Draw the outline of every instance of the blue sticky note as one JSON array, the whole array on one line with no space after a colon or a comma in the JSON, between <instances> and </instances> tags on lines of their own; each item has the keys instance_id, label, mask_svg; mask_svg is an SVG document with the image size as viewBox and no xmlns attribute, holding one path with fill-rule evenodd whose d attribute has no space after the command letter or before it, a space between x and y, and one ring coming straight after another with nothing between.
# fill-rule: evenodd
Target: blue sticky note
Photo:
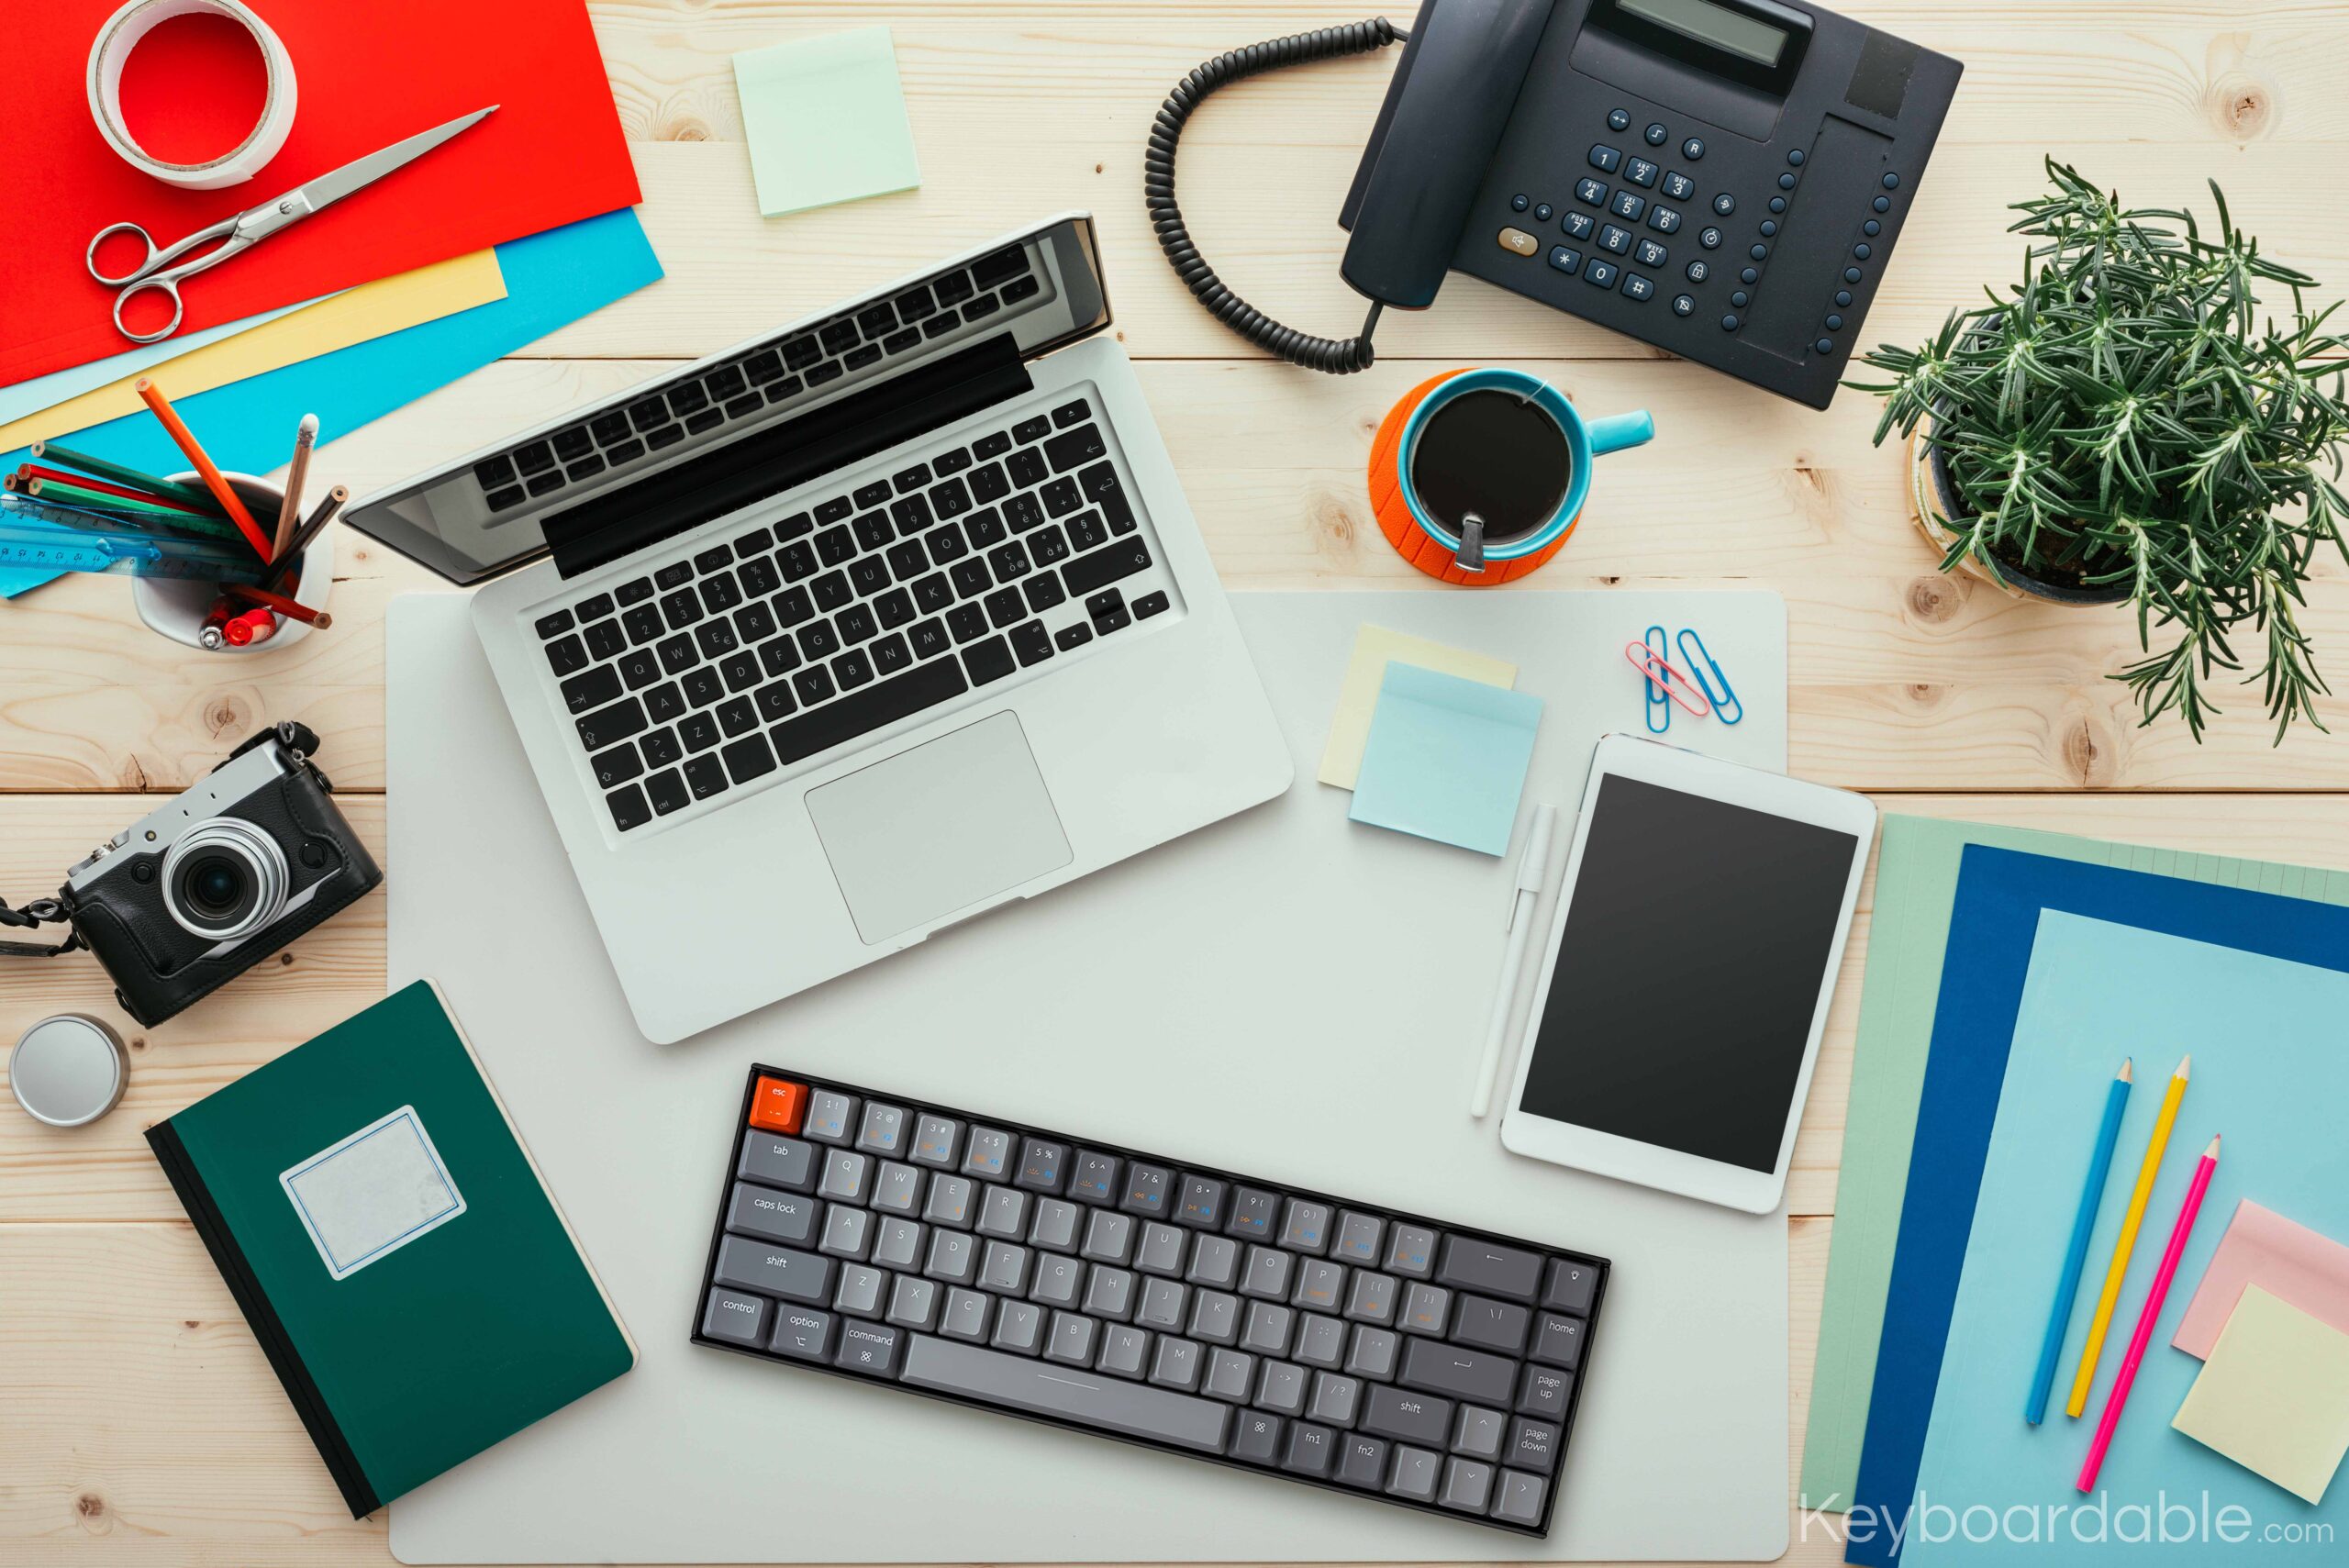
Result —
<instances>
[{"instance_id":1,"label":"blue sticky note","mask_svg":"<svg viewBox=\"0 0 2349 1568\"><path fill-rule=\"evenodd\" d=\"M1880 1524L1863 1540L1855 1531L1846 1545L1846 1562L1879 1568L1899 1562L1911 1536L1887 1528L1909 1515L1949 1340L1953 1312L2043 911L2060 911L2333 971L2349 972L2349 907L1975 845L1964 851L1921 1098L1854 1505ZM2165 1025L2157 1034L2102 1034L2108 1080L2120 1054L2137 1052L2139 1099L2154 1099L2178 1053L2196 1052L2198 1091L2210 1042ZM2109 1385L2134 1317L2113 1329L2091 1405ZM2127 1129L2110 1184L2124 1195L2133 1181ZM2012 1435L2028 1434L2015 1402L2027 1369L1997 1392L2012 1407ZM2157 1258L2167 1233L2151 1218L2137 1245ZM2117 989L2092 968L2072 978L2101 997ZM2099 1283L2110 1250L2091 1241L2089 1277ZM2068 1340L2057 1382L2067 1392L2078 1346ZM2185 987L2165 982L2155 995L2181 1004ZM2076 1473L2085 1438L2069 1453L2070 1475ZM2044 1326L2044 1300L2023 1315ZM2078 1426L2060 1415L2049 1418L2058 1431ZM2124 1311L2143 1298L2123 1291Z\"/></svg>"},{"instance_id":2,"label":"blue sticky note","mask_svg":"<svg viewBox=\"0 0 2349 1568\"><path fill-rule=\"evenodd\" d=\"M2341 1048L2341 1019L2349 1017L2349 977L2338 967L2309 964L2048 909L2039 919L1918 1480L1925 1498L1977 1502L2010 1518L1979 1541L1920 1512L1903 1558L1909 1568L2025 1563L2062 1568L2104 1562L2143 1525L2147 1550L2176 1563L2274 1562L2292 1550L2260 1536L2267 1524L2294 1527L2301 1541L2341 1540L2349 1533L2349 1486L2335 1485L2312 1506L2169 1426L2204 1363L2168 1342L2241 1197L2251 1197L2328 1236L2349 1237L2349 1151L2340 1134L2341 1107L2349 1104L2349 1052ZM2016 1374L2035 1358L2051 1273L2069 1229L2071 1200L2050 1188L2050 1160L2084 1159L2082 1107L2093 1105L2124 1051L2134 1051L2138 1076L2119 1147L2141 1155L2176 1058L2190 1046L2194 1067L2135 1245L2084 1418L2070 1422L2058 1408L2036 1429L2017 1419ZM2202 1151L2215 1133L2224 1138L2221 1157L2098 1478L2098 1494L2079 1495L2075 1479ZM2115 1170L2099 1208L2088 1254L2102 1273L2128 1203L2134 1173ZM2076 1297L2062 1369L2067 1385L2097 1300L2093 1283ZM2100 1493L2107 1540L2082 1542L2068 1527L2075 1509L2097 1509ZM2064 1509L2053 1539L2021 1540L2031 1520L2043 1537L2054 1508Z\"/></svg>"},{"instance_id":3,"label":"blue sticky note","mask_svg":"<svg viewBox=\"0 0 2349 1568\"><path fill-rule=\"evenodd\" d=\"M319 416L322 445L658 279L662 272L633 209L621 209L496 246L507 297L176 401L175 406L217 465L225 469L265 473L285 462L289 433L306 411ZM184 470L186 461L158 422L142 410L60 439L70 447L158 473ZM0 570L0 596L13 597L55 574ZM0 460L10 470L29 455L23 449Z\"/></svg>"},{"instance_id":4,"label":"blue sticky note","mask_svg":"<svg viewBox=\"0 0 2349 1568\"><path fill-rule=\"evenodd\" d=\"M1508 848L1543 705L1537 696L1396 662L1386 665L1349 814L1352 819L1497 856Z\"/></svg>"}]
</instances>

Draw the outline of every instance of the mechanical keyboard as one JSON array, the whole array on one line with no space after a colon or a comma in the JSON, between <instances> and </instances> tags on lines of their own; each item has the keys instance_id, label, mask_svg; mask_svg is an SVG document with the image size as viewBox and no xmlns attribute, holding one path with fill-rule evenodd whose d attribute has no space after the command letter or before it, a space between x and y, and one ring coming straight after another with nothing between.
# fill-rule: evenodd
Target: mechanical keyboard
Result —
<instances>
[{"instance_id":1,"label":"mechanical keyboard","mask_svg":"<svg viewBox=\"0 0 2349 1568\"><path fill-rule=\"evenodd\" d=\"M888 471L732 538L697 533L635 577L535 616L535 629L615 829L626 833L881 728L1108 636L1171 607L1166 587L1126 593L1156 562L1091 400L1081 396L1008 414L1001 428L897 452Z\"/></svg>"},{"instance_id":2,"label":"mechanical keyboard","mask_svg":"<svg viewBox=\"0 0 2349 1568\"><path fill-rule=\"evenodd\" d=\"M1536 1537L1545 1536L1610 1265L1605 1260L899 1095L763 1065L751 1068L703 1282L695 1342L1148 1445Z\"/></svg>"}]
</instances>

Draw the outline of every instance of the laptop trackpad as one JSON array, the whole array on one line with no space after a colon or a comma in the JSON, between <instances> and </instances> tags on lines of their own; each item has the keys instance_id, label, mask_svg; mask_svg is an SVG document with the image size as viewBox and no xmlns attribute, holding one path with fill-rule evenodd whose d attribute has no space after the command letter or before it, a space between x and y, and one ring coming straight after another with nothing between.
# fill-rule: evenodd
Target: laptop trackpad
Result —
<instances>
[{"instance_id":1,"label":"laptop trackpad","mask_svg":"<svg viewBox=\"0 0 2349 1568\"><path fill-rule=\"evenodd\" d=\"M804 798L863 940L870 945L948 916L1070 863L1074 856L1017 716L1007 710L812 790Z\"/></svg>"}]
</instances>

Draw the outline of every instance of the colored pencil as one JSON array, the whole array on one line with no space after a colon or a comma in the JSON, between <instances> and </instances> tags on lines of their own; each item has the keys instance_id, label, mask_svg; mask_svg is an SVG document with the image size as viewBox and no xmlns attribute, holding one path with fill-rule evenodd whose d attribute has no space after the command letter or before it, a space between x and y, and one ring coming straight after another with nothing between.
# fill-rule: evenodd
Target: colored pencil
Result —
<instances>
[{"instance_id":1,"label":"colored pencil","mask_svg":"<svg viewBox=\"0 0 2349 1568\"><path fill-rule=\"evenodd\" d=\"M2026 1423L2038 1426L2043 1418L2062 1346L2082 1274L2094 1222L2106 1184L2125 1107L2132 1086L2132 1061L2125 1059L2110 1087L2051 1308L2026 1407Z\"/></svg>"},{"instance_id":2,"label":"colored pencil","mask_svg":"<svg viewBox=\"0 0 2349 1568\"><path fill-rule=\"evenodd\" d=\"M217 499L258 556L266 563L271 556L270 540L260 529L241 498L236 493L150 378L140 377L133 385L136 391L180 448L206 487Z\"/></svg>"},{"instance_id":3,"label":"colored pencil","mask_svg":"<svg viewBox=\"0 0 2349 1568\"><path fill-rule=\"evenodd\" d=\"M142 503L47 479L34 479L18 483L12 474L6 482L10 489L53 505L73 508L104 519L169 536L199 538L209 540L237 541L237 534L225 519L203 517L154 503Z\"/></svg>"},{"instance_id":4,"label":"colored pencil","mask_svg":"<svg viewBox=\"0 0 2349 1568\"><path fill-rule=\"evenodd\" d=\"M28 449L34 461L46 461L183 502L204 513L227 515L214 495L205 489L158 477L108 460L83 453L52 441L36 441Z\"/></svg>"},{"instance_id":5,"label":"colored pencil","mask_svg":"<svg viewBox=\"0 0 2349 1568\"><path fill-rule=\"evenodd\" d=\"M349 492L346 486L338 485L331 488L319 505L301 525L285 549L273 563L263 578L263 585L274 591L282 589L294 565L348 499Z\"/></svg>"},{"instance_id":6,"label":"colored pencil","mask_svg":"<svg viewBox=\"0 0 2349 1568\"><path fill-rule=\"evenodd\" d=\"M295 443L289 462L281 506L273 536L271 558L273 562L283 559L299 519L299 505L312 450L319 427L316 414L306 414L298 424Z\"/></svg>"},{"instance_id":7,"label":"colored pencil","mask_svg":"<svg viewBox=\"0 0 2349 1568\"><path fill-rule=\"evenodd\" d=\"M25 480L20 486L24 494L62 505L172 521L196 521L194 514L163 503L123 496L109 491L95 490L72 482L42 477Z\"/></svg>"},{"instance_id":8,"label":"colored pencil","mask_svg":"<svg viewBox=\"0 0 2349 1568\"><path fill-rule=\"evenodd\" d=\"M2076 1418L2083 1415L2098 1362L2142 1220L2190 1073L2190 1052L2176 1068L2150 1138L2102 1288L2066 1407L2067 1415Z\"/></svg>"},{"instance_id":9,"label":"colored pencil","mask_svg":"<svg viewBox=\"0 0 2349 1568\"><path fill-rule=\"evenodd\" d=\"M28 462L19 466L15 476L22 480L47 479L152 505L162 506L191 515L219 517L220 514L216 504L202 509L158 492L144 491L77 472Z\"/></svg>"},{"instance_id":10,"label":"colored pencil","mask_svg":"<svg viewBox=\"0 0 2349 1568\"><path fill-rule=\"evenodd\" d=\"M234 585L228 590L231 595L252 605L323 629L332 625L331 616L326 612L313 609L292 599L263 587Z\"/></svg>"},{"instance_id":11,"label":"colored pencil","mask_svg":"<svg viewBox=\"0 0 2349 1568\"><path fill-rule=\"evenodd\" d=\"M2078 1491L2091 1492L2143 1359L2213 1174L2221 1150L2221 1139L2214 1135L2199 1161L2106 1405L2076 1483Z\"/></svg>"}]
</instances>

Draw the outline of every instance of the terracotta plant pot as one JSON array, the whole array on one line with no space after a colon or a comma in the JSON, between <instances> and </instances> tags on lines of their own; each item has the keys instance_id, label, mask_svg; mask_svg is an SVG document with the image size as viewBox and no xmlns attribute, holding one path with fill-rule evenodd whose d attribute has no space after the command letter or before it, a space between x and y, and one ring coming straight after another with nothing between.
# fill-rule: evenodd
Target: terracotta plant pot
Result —
<instances>
[{"instance_id":1,"label":"terracotta plant pot","mask_svg":"<svg viewBox=\"0 0 2349 1568\"><path fill-rule=\"evenodd\" d=\"M1912 518L1939 555L1945 555L1954 537L1939 518L1962 516L1962 504L1948 473L1945 459L1921 426L1910 438L1910 456ZM2001 561L1987 565L1970 553L1954 568L2016 597L2067 606L2098 606L2124 603L2131 597L2127 585L2121 583L2086 587L2074 584L2043 580Z\"/></svg>"}]
</instances>

